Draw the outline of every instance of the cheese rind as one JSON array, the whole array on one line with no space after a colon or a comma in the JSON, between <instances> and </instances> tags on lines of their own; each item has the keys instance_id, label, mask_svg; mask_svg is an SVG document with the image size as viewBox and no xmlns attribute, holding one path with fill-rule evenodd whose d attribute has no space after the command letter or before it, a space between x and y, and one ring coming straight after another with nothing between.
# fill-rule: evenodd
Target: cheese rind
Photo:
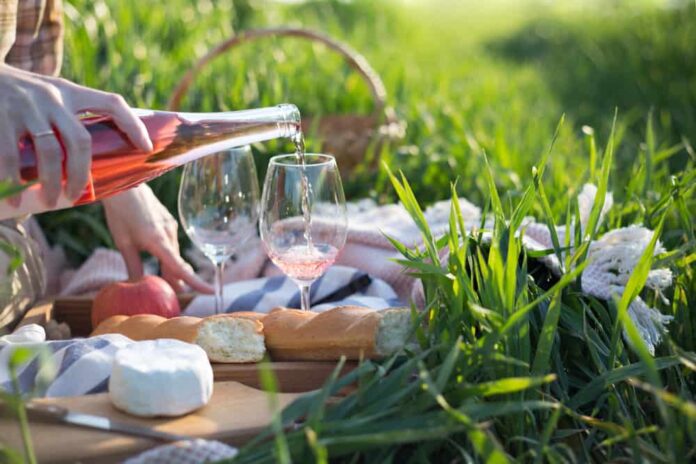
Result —
<instances>
[{"instance_id":1,"label":"cheese rind","mask_svg":"<svg viewBox=\"0 0 696 464\"><path fill-rule=\"evenodd\" d=\"M198 346L173 339L159 339L137 342L119 350L114 357L111 376L109 382L109 396L115 407L128 413L142 417L175 416L186 414L207 404L213 393L213 372L204 350Z\"/></svg>"}]
</instances>

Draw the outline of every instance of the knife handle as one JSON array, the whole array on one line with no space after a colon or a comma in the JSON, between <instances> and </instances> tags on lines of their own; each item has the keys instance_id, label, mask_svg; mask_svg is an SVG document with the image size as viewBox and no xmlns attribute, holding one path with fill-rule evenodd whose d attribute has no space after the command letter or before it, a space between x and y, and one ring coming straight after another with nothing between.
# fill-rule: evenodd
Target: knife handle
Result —
<instances>
[{"instance_id":1,"label":"knife handle","mask_svg":"<svg viewBox=\"0 0 696 464\"><path fill-rule=\"evenodd\" d=\"M32 419L40 421L47 421L60 422L68 413L68 409L55 405L45 405L34 403L27 403L25 406L29 419Z\"/></svg>"}]
</instances>

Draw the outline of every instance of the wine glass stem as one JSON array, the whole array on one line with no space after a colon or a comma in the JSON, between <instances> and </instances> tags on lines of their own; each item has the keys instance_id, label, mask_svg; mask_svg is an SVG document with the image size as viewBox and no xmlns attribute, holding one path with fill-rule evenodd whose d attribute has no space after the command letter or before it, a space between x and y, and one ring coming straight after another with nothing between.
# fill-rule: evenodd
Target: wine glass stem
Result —
<instances>
[{"instance_id":1,"label":"wine glass stem","mask_svg":"<svg viewBox=\"0 0 696 464\"><path fill-rule=\"evenodd\" d=\"M308 312L311 308L310 299L310 284L299 284L300 289L301 303L301 309Z\"/></svg>"},{"instance_id":2,"label":"wine glass stem","mask_svg":"<svg viewBox=\"0 0 696 464\"><path fill-rule=\"evenodd\" d=\"M223 281L224 259L216 263L215 278L215 314L220 314L224 311L223 304Z\"/></svg>"}]
</instances>

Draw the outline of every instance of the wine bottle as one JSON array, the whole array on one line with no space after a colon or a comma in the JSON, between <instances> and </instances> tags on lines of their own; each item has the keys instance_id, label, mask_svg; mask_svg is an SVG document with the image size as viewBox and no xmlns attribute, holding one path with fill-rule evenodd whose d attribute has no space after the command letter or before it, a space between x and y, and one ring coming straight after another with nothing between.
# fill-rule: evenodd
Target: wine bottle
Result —
<instances>
[{"instance_id":1,"label":"wine bottle","mask_svg":"<svg viewBox=\"0 0 696 464\"><path fill-rule=\"evenodd\" d=\"M0 220L53 209L60 209L83 204L105 198L150 180L186 163L221 150L276 138L292 138L300 132L300 113L295 105L284 104L273 107L229 112L207 113L190 113L144 110L134 110L146 127L154 149L148 152L137 149L108 116L88 116L80 119L92 137L92 161L90 179L84 191L77 201L70 201L62 192L55 207L49 209L40 199L39 185L31 185L22 192L21 206L14 207L5 200L0 200ZM37 179L38 174L36 153L31 138L27 136L19 140L21 180L28 182ZM65 152L63 158L63 169L65 174Z\"/></svg>"}]
</instances>

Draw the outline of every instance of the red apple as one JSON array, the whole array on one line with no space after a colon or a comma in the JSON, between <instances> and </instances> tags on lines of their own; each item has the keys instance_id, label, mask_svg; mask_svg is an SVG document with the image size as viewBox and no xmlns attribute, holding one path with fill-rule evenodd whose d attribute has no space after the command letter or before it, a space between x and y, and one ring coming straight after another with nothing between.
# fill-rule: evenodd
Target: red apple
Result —
<instances>
[{"instance_id":1,"label":"red apple","mask_svg":"<svg viewBox=\"0 0 696 464\"><path fill-rule=\"evenodd\" d=\"M118 315L154 314L169 318L181 315L180 306L175 292L165 280L159 277L148 275L135 282L128 281L112 283L104 287L98 292L93 301L91 315L92 325L95 329L100 322L112 316Z\"/></svg>"}]
</instances>

